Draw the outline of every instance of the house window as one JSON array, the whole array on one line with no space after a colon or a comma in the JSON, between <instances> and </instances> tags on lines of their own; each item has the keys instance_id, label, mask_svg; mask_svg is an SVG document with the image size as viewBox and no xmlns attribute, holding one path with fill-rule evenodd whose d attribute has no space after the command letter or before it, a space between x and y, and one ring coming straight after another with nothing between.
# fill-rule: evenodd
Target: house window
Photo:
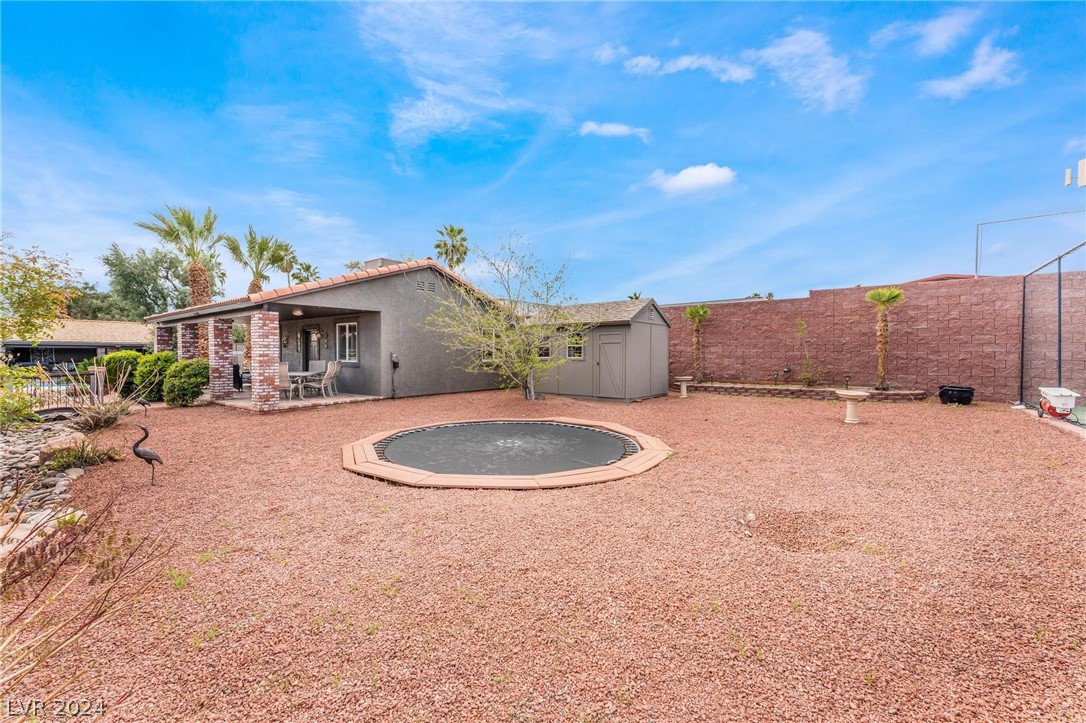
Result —
<instances>
[{"instance_id":1,"label":"house window","mask_svg":"<svg viewBox=\"0 0 1086 723\"><path fill-rule=\"evenodd\" d=\"M537 350L537 354L540 359L550 359L551 355L551 351L549 346L540 346Z\"/></svg>"},{"instance_id":2,"label":"house window","mask_svg":"<svg viewBox=\"0 0 1086 723\"><path fill-rule=\"evenodd\" d=\"M338 323L336 326L336 360L346 362L358 362L358 326L357 322L351 322L349 323Z\"/></svg>"},{"instance_id":3,"label":"house window","mask_svg":"<svg viewBox=\"0 0 1086 723\"><path fill-rule=\"evenodd\" d=\"M580 334L573 334L568 337L566 349L566 355L567 359L584 359L584 348L585 338Z\"/></svg>"}]
</instances>

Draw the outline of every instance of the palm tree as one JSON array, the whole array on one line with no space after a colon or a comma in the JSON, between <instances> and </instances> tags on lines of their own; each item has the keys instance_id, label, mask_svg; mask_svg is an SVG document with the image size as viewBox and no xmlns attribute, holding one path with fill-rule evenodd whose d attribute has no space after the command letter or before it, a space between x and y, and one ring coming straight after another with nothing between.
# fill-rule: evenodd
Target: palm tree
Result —
<instances>
[{"instance_id":1,"label":"palm tree","mask_svg":"<svg viewBox=\"0 0 1086 723\"><path fill-rule=\"evenodd\" d=\"M209 206L202 220L198 220L190 209L166 205L167 213L153 212L154 222L136 222L137 226L153 233L166 245L175 249L188 264L187 272L189 285L190 305L209 304L212 300L212 282L208 268L217 264L217 256L214 250L225 235L214 232L218 217ZM208 357L207 324L200 324L198 328L198 353L203 359Z\"/></svg>"},{"instance_id":2,"label":"palm tree","mask_svg":"<svg viewBox=\"0 0 1086 723\"><path fill-rule=\"evenodd\" d=\"M686 308L683 314L685 318L693 323L693 340L694 346L693 350L694 360L694 382L701 382L703 375L703 368L701 334L701 325L710 317L711 312L707 305L703 304L697 304Z\"/></svg>"},{"instance_id":3,"label":"palm tree","mask_svg":"<svg viewBox=\"0 0 1086 723\"><path fill-rule=\"evenodd\" d=\"M450 224L437 231L439 238L434 247L437 252L438 258L443 261L450 271L455 271L457 267L463 264L469 252L468 240L463 228L454 226Z\"/></svg>"},{"instance_id":4,"label":"palm tree","mask_svg":"<svg viewBox=\"0 0 1086 723\"><path fill-rule=\"evenodd\" d=\"M291 248L281 261L282 262L276 266L278 270L286 274L286 285L289 286L292 284L292 274L294 267L298 262L297 256L293 248Z\"/></svg>"},{"instance_id":5,"label":"palm tree","mask_svg":"<svg viewBox=\"0 0 1086 723\"><path fill-rule=\"evenodd\" d=\"M865 299L875 305L876 311L877 372L876 390L885 390L889 389L886 379L886 373L889 331L889 308L903 301L905 297L904 293L899 287L883 287L869 291Z\"/></svg>"},{"instance_id":6,"label":"palm tree","mask_svg":"<svg viewBox=\"0 0 1086 723\"><path fill-rule=\"evenodd\" d=\"M249 271L252 277L246 293L253 294L262 291L264 283L270 282L269 270L280 268L287 256L294 253L290 245L272 236L262 235L258 237L254 229L250 224L246 235L244 249L237 238L228 235L224 237L223 243L235 261ZM243 366L246 370L250 369L252 345L250 326L246 323Z\"/></svg>"},{"instance_id":7,"label":"palm tree","mask_svg":"<svg viewBox=\"0 0 1086 723\"><path fill-rule=\"evenodd\" d=\"M246 235L244 248L235 237L227 235L223 240L224 245L235 261L249 271L252 276L248 289L249 294L261 292L263 284L270 281L269 271L281 267L287 256L293 253L290 245L272 236L262 235L258 236L250 224Z\"/></svg>"},{"instance_id":8,"label":"palm tree","mask_svg":"<svg viewBox=\"0 0 1086 723\"><path fill-rule=\"evenodd\" d=\"M360 272L365 269L365 264L361 261L356 260L352 260L345 263L344 266L347 271L354 273Z\"/></svg>"},{"instance_id":9,"label":"palm tree","mask_svg":"<svg viewBox=\"0 0 1086 723\"><path fill-rule=\"evenodd\" d=\"M298 262L294 267L292 275L292 281L296 284L301 284L312 281L318 280L321 278L319 270L311 264L304 262Z\"/></svg>"},{"instance_id":10,"label":"palm tree","mask_svg":"<svg viewBox=\"0 0 1086 723\"><path fill-rule=\"evenodd\" d=\"M641 297L641 293L639 290L628 295L628 299L631 300L639 300Z\"/></svg>"}]
</instances>

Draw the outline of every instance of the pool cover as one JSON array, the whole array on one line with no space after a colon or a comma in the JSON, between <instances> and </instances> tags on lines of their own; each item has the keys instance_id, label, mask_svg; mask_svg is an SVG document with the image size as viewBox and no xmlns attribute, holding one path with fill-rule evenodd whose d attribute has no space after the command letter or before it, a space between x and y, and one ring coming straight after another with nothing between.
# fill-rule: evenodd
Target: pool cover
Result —
<instances>
[{"instance_id":1,"label":"pool cover","mask_svg":"<svg viewBox=\"0 0 1086 723\"><path fill-rule=\"evenodd\" d=\"M432 426L399 433L374 444L374 448L382 459L400 465L442 474L509 475L538 475L607 465L641 450L632 439L616 433L588 427L554 422L519 422L497 421Z\"/></svg>"}]
</instances>

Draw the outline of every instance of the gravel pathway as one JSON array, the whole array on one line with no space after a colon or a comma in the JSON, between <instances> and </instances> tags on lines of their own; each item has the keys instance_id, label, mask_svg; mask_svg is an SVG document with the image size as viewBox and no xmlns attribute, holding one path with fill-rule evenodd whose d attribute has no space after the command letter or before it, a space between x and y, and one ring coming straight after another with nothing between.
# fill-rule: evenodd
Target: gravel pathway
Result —
<instances>
[{"instance_id":1,"label":"gravel pathway","mask_svg":"<svg viewBox=\"0 0 1086 723\"><path fill-rule=\"evenodd\" d=\"M104 630L64 658L42 688L66 671L96 665L67 697L114 698L134 690L114 720L449 720L602 721L1080 719L1086 715L1086 446L1078 439L999 405L864 404L862 426L843 425L843 402L696 395L624 405L553 398L530 404L511 393L492 392L356 404L262 417L221 407L151 410L149 445L167 461L149 488L147 466L134 458L90 470L72 486L85 492L115 479L132 487L118 511L123 527L168 529L174 542L166 564L191 576L180 590L163 575L138 613ZM618 422L657 436L677 451L674 458L642 475L596 486L537 492L433 490L391 486L341 470L340 446L382 429L468 418L567 416ZM117 444L139 431L128 426L111 432Z\"/></svg>"}]
</instances>

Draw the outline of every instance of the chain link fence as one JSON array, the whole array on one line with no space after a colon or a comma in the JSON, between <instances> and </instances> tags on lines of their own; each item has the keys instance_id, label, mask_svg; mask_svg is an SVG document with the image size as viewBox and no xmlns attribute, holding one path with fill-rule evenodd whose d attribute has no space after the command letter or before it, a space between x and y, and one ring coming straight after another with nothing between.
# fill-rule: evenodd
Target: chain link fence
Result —
<instances>
[{"instance_id":1,"label":"chain link fence","mask_svg":"<svg viewBox=\"0 0 1086 723\"><path fill-rule=\"evenodd\" d=\"M1039 387L1063 387L1079 393L1078 405L1067 420L1086 426L1086 241L1023 276L1019 388L1020 400L1029 407L1037 407L1040 399Z\"/></svg>"}]
</instances>

